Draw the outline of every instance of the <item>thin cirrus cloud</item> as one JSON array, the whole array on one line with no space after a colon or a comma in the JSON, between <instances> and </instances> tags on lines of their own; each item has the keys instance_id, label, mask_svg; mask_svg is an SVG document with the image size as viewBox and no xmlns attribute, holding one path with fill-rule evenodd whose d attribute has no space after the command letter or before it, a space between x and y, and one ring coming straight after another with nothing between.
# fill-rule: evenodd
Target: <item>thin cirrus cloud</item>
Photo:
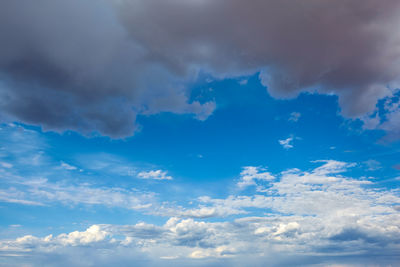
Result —
<instances>
[{"instance_id":1,"label":"thin cirrus cloud","mask_svg":"<svg viewBox=\"0 0 400 267\"><path fill-rule=\"evenodd\" d=\"M290 1L254 0L244 2L237 0L209 1L154 0L66 1L55 0L24 1L5 0L0 3L0 94L0 109L3 120L14 120L41 126L45 129L58 131L73 130L86 134L96 132L116 138L131 136L137 127L135 122L137 114L153 114L166 111L181 114L191 114L202 121L212 114L217 105L212 101L204 102L190 101L190 91L186 86L201 71L218 78L243 76L258 73L261 82L272 96L279 98L294 97L304 91L316 91L320 93L338 95L342 114L349 117L360 117L374 111L378 100L392 95L398 86L400 50L398 28L400 4L397 0ZM387 121L382 121L374 127L384 129L396 137L398 133L397 113L392 111Z\"/></svg>"},{"instance_id":2,"label":"thin cirrus cloud","mask_svg":"<svg viewBox=\"0 0 400 267\"><path fill-rule=\"evenodd\" d=\"M19 178L19 180L8 184L10 187L6 189L0 189L0 202L17 203L32 206L47 206L57 204L74 206L81 205L98 205L110 207L121 207L134 210L138 210L151 207L154 195L151 193L142 193L135 190L115 187L100 187L95 185L81 184L72 184L67 181L62 181L57 183L51 182L46 179L31 180L25 180L20 177L14 176L14 178Z\"/></svg>"}]
</instances>

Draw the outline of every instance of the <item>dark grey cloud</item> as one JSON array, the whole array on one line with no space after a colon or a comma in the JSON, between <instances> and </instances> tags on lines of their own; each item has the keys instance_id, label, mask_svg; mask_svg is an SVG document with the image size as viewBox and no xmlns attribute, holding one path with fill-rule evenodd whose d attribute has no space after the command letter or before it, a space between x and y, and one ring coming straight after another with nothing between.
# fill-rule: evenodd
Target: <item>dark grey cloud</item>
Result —
<instances>
[{"instance_id":1,"label":"dark grey cloud","mask_svg":"<svg viewBox=\"0 0 400 267\"><path fill-rule=\"evenodd\" d=\"M374 110L377 100L392 94L391 85L397 82L400 72L400 37L397 30L400 19L400 2L396 0L346 0L330 1L308 0L252 0L248 1L232 0L141 0L59 1L41 0L37 1L7 0L0 2L0 65L1 83L0 87L2 116L40 125L47 129L63 130L70 129L86 132L97 130L102 134L117 137L131 135L135 127L134 122L137 114L151 114L163 111L194 114L199 119L205 119L216 108L214 103L188 103L189 92L185 89L185 83L195 78L197 72L201 70L217 77L231 77L260 72L260 79L272 96L280 98L294 97L304 90L338 95L343 115L356 118Z\"/></svg>"},{"instance_id":2,"label":"dark grey cloud","mask_svg":"<svg viewBox=\"0 0 400 267\"><path fill-rule=\"evenodd\" d=\"M215 106L212 102L201 104L197 102L188 104L188 93L183 85L185 81L158 63L148 59L150 51L130 38L116 15L115 10L109 1L80 1L42 0L33 2L24 0L12 1L7 0L0 3L0 109L3 119L17 120L42 126L46 129L61 131L72 129L88 134L94 131L113 137L122 137L132 135L135 128L135 118L138 113L156 113L162 111L169 111L179 113L193 113L200 119L204 119L211 114Z\"/></svg>"},{"instance_id":3,"label":"dark grey cloud","mask_svg":"<svg viewBox=\"0 0 400 267\"><path fill-rule=\"evenodd\" d=\"M147 47L151 48L154 54L178 71L186 68L189 63L196 64L208 69L216 75L227 76L243 74L257 70L264 70L259 76L272 95L278 97L288 97L297 95L302 90L317 90L324 93L338 93L340 100L344 115L357 116L373 109L378 99L388 94L387 84L396 80L399 76L399 39L395 29L398 23L400 2L391 0L378 1L374 0L360 1L341 0L337 1L297 1L253 0L244 2L239 0L213 1L206 0L188 1L173 0L169 1L128 1L122 2L131 8L122 9L124 20L132 36ZM146 21L146 27L142 26L142 21Z\"/></svg>"},{"instance_id":4,"label":"dark grey cloud","mask_svg":"<svg viewBox=\"0 0 400 267\"><path fill-rule=\"evenodd\" d=\"M350 228L346 229L345 229L340 233L331 237L331 240L340 242L341 241L351 241L360 240L369 243L384 243L388 241L388 240L387 236L386 239L381 237L382 236L372 236L365 232L359 229L355 229Z\"/></svg>"}]
</instances>

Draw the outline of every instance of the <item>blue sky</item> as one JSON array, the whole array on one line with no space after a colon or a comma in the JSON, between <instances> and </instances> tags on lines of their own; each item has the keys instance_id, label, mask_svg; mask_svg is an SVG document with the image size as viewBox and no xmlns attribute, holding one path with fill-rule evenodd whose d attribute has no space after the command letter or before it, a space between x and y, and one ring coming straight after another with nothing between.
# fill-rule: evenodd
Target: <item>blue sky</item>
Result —
<instances>
[{"instance_id":1,"label":"blue sky","mask_svg":"<svg viewBox=\"0 0 400 267\"><path fill-rule=\"evenodd\" d=\"M61 134L18 123L3 124L0 132L1 144L1 214L2 256L9 265L27 258L15 258L9 255L24 255L37 264L44 264L41 254L45 253L45 260L62 248L61 260L81 246L95 254L104 249L119 251L130 248L139 254L128 258L109 256L106 262L129 262L137 257L149 260L154 264L220 264L235 265L254 254L248 235L254 235L259 248L256 264L287 264L298 254L304 257L304 264L356 263L369 258L370 250L381 249L382 253L392 253L396 261L400 174L398 169L400 149L398 142L382 142L385 133L377 130L363 130L359 121L341 117L337 97L306 93L293 100L277 100L270 97L255 75L241 79L212 80L208 77L201 78L193 86L193 99L208 98L216 102L217 108L206 121L198 121L191 116L166 113L139 116L138 120L141 130L132 137L119 140L98 136L86 137L71 131ZM268 255L268 249L277 249L280 260L272 261ZM167 240L159 234L167 231L175 236ZM384 264L387 258L373 258L377 264ZM312 241L304 241L308 235L314 236ZM87 259L90 263L97 264L95 259ZM143 242L147 250L137 245ZM230 231L239 231L234 237Z\"/></svg>"},{"instance_id":2,"label":"blue sky","mask_svg":"<svg viewBox=\"0 0 400 267\"><path fill-rule=\"evenodd\" d=\"M155 0L42 0L31 2L5 0L0 3L0 266L321 266L396 266L400 260L400 39L397 27L400 16L400 1L344 0L327 2L280 0L163 1Z\"/></svg>"}]
</instances>

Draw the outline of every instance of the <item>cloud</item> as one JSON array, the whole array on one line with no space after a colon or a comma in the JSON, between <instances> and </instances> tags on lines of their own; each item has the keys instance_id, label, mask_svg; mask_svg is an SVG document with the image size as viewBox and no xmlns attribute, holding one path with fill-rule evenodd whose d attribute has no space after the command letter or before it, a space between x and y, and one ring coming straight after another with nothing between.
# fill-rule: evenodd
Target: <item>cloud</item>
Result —
<instances>
[{"instance_id":1,"label":"cloud","mask_svg":"<svg viewBox=\"0 0 400 267\"><path fill-rule=\"evenodd\" d=\"M361 117L362 122L364 123L363 126L364 129L373 130L383 130L386 134L381 141L394 141L400 139L400 113L399 109L400 103L400 91L398 88L393 90L393 93L389 95L382 100L383 104L376 107L374 111L367 114Z\"/></svg>"},{"instance_id":2,"label":"cloud","mask_svg":"<svg viewBox=\"0 0 400 267\"><path fill-rule=\"evenodd\" d=\"M193 65L202 67L217 76L230 76L241 75L261 70L260 78L272 96L281 98L292 97L303 91L317 91L321 93L334 93L338 95L343 114L350 116L358 116L374 109L377 100L389 94L388 84L397 80L399 76L398 47L399 35L393 33L398 21L399 2L392 0L377 3L373 0L356 2L345 0L330 2L310 1L304 3L289 1L263 1L253 0L245 4L238 0L217 2L207 1L193 1L185 3L178 1L165 2L155 1L138 2L123 1L122 18L130 34L136 40L153 50L156 56L178 72L185 72ZM142 27L144 21L149 23L146 28ZM173 17L174 21L166 19ZM164 44L161 49L160 43Z\"/></svg>"},{"instance_id":3,"label":"cloud","mask_svg":"<svg viewBox=\"0 0 400 267\"><path fill-rule=\"evenodd\" d=\"M357 164L352 163L348 163L334 160L315 160L317 161L312 161L312 163L323 163L323 165L314 169L312 173L317 175L320 176L329 174L342 173L346 171L350 168L355 166Z\"/></svg>"},{"instance_id":4,"label":"cloud","mask_svg":"<svg viewBox=\"0 0 400 267\"><path fill-rule=\"evenodd\" d=\"M255 185L256 185L256 180L261 181L270 181L274 179L275 177L273 176L263 168L259 167L248 166L243 168L242 172L240 174L240 180L237 184L239 188L244 188L248 186Z\"/></svg>"},{"instance_id":5,"label":"cloud","mask_svg":"<svg viewBox=\"0 0 400 267\"><path fill-rule=\"evenodd\" d=\"M64 162L61 162L61 163L60 167L67 170L77 170L77 167L76 167Z\"/></svg>"},{"instance_id":6,"label":"cloud","mask_svg":"<svg viewBox=\"0 0 400 267\"><path fill-rule=\"evenodd\" d=\"M9 0L0 3L0 37L3 41L0 47L0 93L1 97L0 108L3 119L20 121L41 126L46 130L64 131L72 130L87 134L95 132L117 138L129 136L137 129L135 122L137 114L152 114L160 112L189 113L203 121L216 109L213 102L200 103L196 102L189 103L189 94L184 87L191 75L180 77L157 61L151 60L152 52L128 36L127 30L116 13L118 8L112 6L110 1L60 1L40 0L40 2L19 4Z\"/></svg>"},{"instance_id":7,"label":"cloud","mask_svg":"<svg viewBox=\"0 0 400 267\"><path fill-rule=\"evenodd\" d=\"M380 162L372 159L365 161L364 163L369 171L375 171L381 169L382 167Z\"/></svg>"},{"instance_id":8,"label":"cloud","mask_svg":"<svg viewBox=\"0 0 400 267\"><path fill-rule=\"evenodd\" d=\"M379 120L379 124L375 125L375 129L379 129L384 130L387 134L386 139L391 140L397 140L400 136L400 111L399 107L400 103L400 96L398 91L397 94L390 98L388 97L385 102L384 109L384 117L382 118L376 115Z\"/></svg>"},{"instance_id":9,"label":"cloud","mask_svg":"<svg viewBox=\"0 0 400 267\"><path fill-rule=\"evenodd\" d=\"M0 162L0 166L3 168L7 168L8 169L13 167L14 166L10 163L4 162Z\"/></svg>"},{"instance_id":10,"label":"cloud","mask_svg":"<svg viewBox=\"0 0 400 267\"><path fill-rule=\"evenodd\" d=\"M12 168L0 168L0 176L2 183L0 190L0 201L25 205L58 206L89 206L130 209L147 214L165 217L174 217L200 219L209 218L228 218L232 216L259 215L265 212L272 212L317 216L328 210L343 213L347 209L355 214L373 209L390 212L393 206L399 205L397 192L389 190L371 190L375 187L371 181L343 177L342 173L357 165L333 160L318 160L314 162L317 166L311 170L303 171L296 169L289 169L280 173L271 174L266 167L254 166L243 167L238 179L231 181L240 189L247 189L235 194L228 195L224 198L214 198L208 195L189 200L193 203L180 202L169 202L169 192L162 191L156 192L140 191L147 187L144 180L136 179L126 179L126 177L138 177L140 172L143 179L169 179L167 172L156 168L150 171L138 171L139 167L131 168L131 162L122 160L107 154L89 155L72 161L75 165L84 167L85 172L73 172L60 168L60 158L53 160L45 153L40 154L43 160L30 166L33 156L46 149L46 142L37 136L35 131L26 130L19 126L2 127L0 133L3 137L4 148L0 151L2 159L11 159ZM99 172L105 175L105 181L110 177L120 185L110 186L106 183L98 183ZM36 175L26 176L26 170L30 171ZM171 180L171 186L176 186L176 182ZM367 172L369 167L361 164ZM134 188L131 183L136 183Z\"/></svg>"},{"instance_id":11,"label":"cloud","mask_svg":"<svg viewBox=\"0 0 400 267\"><path fill-rule=\"evenodd\" d=\"M114 178L118 176L129 175L126 162L99 154L96 159L100 162L86 161L88 172L72 173L77 167L55 159L47 151L48 144L44 138L38 135L36 131L28 130L20 126L10 125L1 127L0 136L3 143L0 152L0 159L4 160L3 168L0 168L0 177L1 181L0 196L0 202L17 203L23 205L35 205L39 206L60 205L70 206L79 205L101 205L111 207L121 207L131 209L141 209L151 206L153 194L140 192L133 188L117 187L107 187L99 183L97 169L101 170L105 176L110 175ZM91 179L94 175L97 179Z\"/></svg>"},{"instance_id":12,"label":"cloud","mask_svg":"<svg viewBox=\"0 0 400 267\"><path fill-rule=\"evenodd\" d=\"M43 206L44 204L40 202L26 199L24 192L17 190L14 188L10 188L6 190L0 190L0 201L3 202L20 204L24 205L35 206Z\"/></svg>"},{"instance_id":13,"label":"cloud","mask_svg":"<svg viewBox=\"0 0 400 267\"><path fill-rule=\"evenodd\" d=\"M400 75L399 58L399 35L396 31L399 19L400 3L396 0L377 1L373 0L307 1L252 1L229 0L217 1L143 0L79 1L43 0L21 4L12 0L7 0L0 3L0 99L0 111L3 120L14 120L41 126L46 130L64 131L72 130L87 134L95 132L117 138L131 136L137 128L136 115L164 112L191 114L202 121L212 113L216 106L214 102L191 102L187 84L195 79L200 70L217 78L246 76L257 73L271 95L278 98L294 97L304 91L338 95L342 112L345 116L358 117L374 110L378 100L391 94ZM381 129L392 128L390 122Z\"/></svg>"},{"instance_id":14,"label":"cloud","mask_svg":"<svg viewBox=\"0 0 400 267\"><path fill-rule=\"evenodd\" d=\"M290 115L289 119L288 120L292 122L296 122L300 119L301 115L301 113L297 112L292 112Z\"/></svg>"},{"instance_id":15,"label":"cloud","mask_svg":"<svg viewBox=\"0 0 400 267\"><path fill-rule=\"evenodd\" d=\"M398 188L382 188L379 183L363 178L352 177L354 166L367 172L369 167L363 163L359 164L326 159L313 161L310 169L288 169L271 174L266 167L244 166L237 179L232 180L232 185L242 185L246 190L233 190L218 198L208 195L169 202L170 191L151 193L132 188L125 182L119 186L110 186L106 183L100 185L95 172L96 182L88 182L87 172L79 173L60 168L60 161L69 162L94 172L99 170L116 179L117 175L125 175L131 167L129 163L107 154L100 154L79 159L51 159L46 151L46 142L35 132L16 125L8 125L0 130L3 142L0 152L1 160L14 166L0 169L1 186L0 191L0 201L23 205L37 205L55 207L75 207L79 209L86 204L101 209L116 208L147 215L151 222L139 222L127 225L112 225L99 222L62 233L51 228L42 236L30 234L27 229L19 228L20 236L0 240L0 256L4 266L110 266L130 266L134 261L136 266L241 266L245 264L255 266L288 266L305 265L328 266L334 263L387 266L396 264L400 260L398 255L400 240L399 215L400 197ZM26 176L25 167L41 175ZM40 152L41 159L34 164L31 159ZM122 179L132 181L146 182L138 179ZM167 175L166 171L159 171L160 176ZM135 169L133 177L139 173ZM79 177L74 180L72 174Z\"/></svg>"},{"instance_id":16,"label":"cloud","mask_svg":"<svg viewBox=\"0 0 400 267\"><path fill-rule=\"evenodd\" d=\"M307 216L328 217L333 216L337 213L346 218L345 214L357 214L361 216L369 216L378 212L387 212L394 214L394 208L400 201L397 190L378 190L372 189L374 184L370 181L343 177L341 174L356 166L355 164L331 160L320 160L313 163L322 165L310 171L303 171L296 169L290 169L282 172L274 177L266 172L263 179L252 179L250 185L255 185L256 194L248 195L231 195L226 198L220 199L203 196L198 199L199 207L188 209L179 206L159 209L160 214L172 216L195 218L226 217L233 215L248 214L251 209L272 210L270 214L288 214L300 216ZM348 222L344 221L343 226Z\"/></svg>"},{"instance_id":17,"label":"cloud","mask_svg":"<svg viewBox=\"0 0 400 267\"><path fill-rule=\"evenodd\" d=\"M75 231L68 234L62 234L57 237L57 238L61 244L66 245L70 245L74 246L79 245L84 245L88 244L102 241L107 237L108 233L105 231L101 230L101 228L97 225L93 225L86 230L87 231L81 232Z\"/></svg>"},{"instance_id":18,"label":"cloud","mask_svg":"<svg viewBox=\"0 0 400 267\"><path fill-rule=\"evenodd\" d=\"M239 84L243 86L247 85L248 84L248 80L247 79L243 79L239 81Z\"/></svg>"},{"instance_id":19,"label":"cloud","mask_svg":"<svg viewBox=\"0 0 400 267\"><path fill-rule=\"evenodd\" d=\"M134 190L129 190L116 187L100 187L95 185L83 184L73 184L66 180L56 183L50 182L46 179L26 180L22 178L18 180L8 184L8 186L14 186L7 189L0 189L0 201L4 202L15 203L26 205L53 205L60 204L68 206L75 205L101 205L111 207L120 207L137 210L149 208L152 204L153 195L150 193L141 193Z\"/></svg>"},{"instance_id":20,"label":"cloud","mask_svg":"<svg viewBox=\"0 0 400 267\"><path fill-rule=\"evenodd\" d=\"M287 139L279 140L278 141L281 146L282 144L282 147L288 150L288 149L293 148L292 141L295 139L292 137L288 137Z\"/></svg>"},{"instance_id":21,"label":"cloud","mask_svg":"<svg viewBox=\"0 0 400 267\"><path fill-rule=\"evenodd\" d=\"M21 265L29 260L32 266L50 265L54 257L68 257L85 252L84 260L73 264L75 266L89 265L110 266L114 261L119 261L119 266L129 265L133 259L141 259L137 266L157 266L164 265L184 266L209 265L214 266L229 265L240 265L244 262L251 262L253 266L269 264L276 266L310 265L327 266L334 263L357 264L363 262L380 266L397 263L399 259L398 251L400 238L399 215L400 196L398 189L377 189L373 182L344 176L355 164L329 160L313 162L320 165L306 171L291 169L282 172L274 179L254 179L253 181L265 190L254 195L232 195L226 198L216 199L206 196L199 198L198 215L201 208L219 211L214 213L218 220L201 220L199 216L194 220L195 209L190 210L175 205L176 212L181 212L178 217L169 217L165 223L159 225L142 222L130 225L95 224L82 230L42 237L28 235L10 240L0 240L0 254L6 263L16 261L14 265ZM256 209L262 212L257 215L250 214ZM229 212L236 216L223 219ZM127 262L121 265L122 260Z\"/></svg>"},{"instance_id":22,"label":"cloud","mask_svg":"<svg viewBox=\"0 0 400 267\"><path fill-rule=\"evenodd\" d=\"M167 173L166 171L158 170L152 170L150 171L145 171L139 172L137 176L142 179L146 179L161 180L172 180L172 177L167 175Z\"/></svg>"}]
</instances>

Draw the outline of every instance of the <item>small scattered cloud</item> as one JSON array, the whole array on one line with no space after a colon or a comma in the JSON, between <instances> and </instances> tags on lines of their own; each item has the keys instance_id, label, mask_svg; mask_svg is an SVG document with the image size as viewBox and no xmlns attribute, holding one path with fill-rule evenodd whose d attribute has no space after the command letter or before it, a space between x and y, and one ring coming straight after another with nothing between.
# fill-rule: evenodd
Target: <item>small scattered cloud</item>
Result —
<instances>
[{"instance_id":1,"label":"small scattered cloud","mask_svg":"<svg viewBox=\"0 0 400 267\"><path fill-rule=\"evenodd\" d=\"M245 166L240 174L240 181L236 185L240 188L244 188L252 185L256 185L256 181L271 181L275 179L275 178L270 172L266 171L266 168L250 166Z\"/></svg>"},{"instance_id":2,"label":"small scattered cloud","mask_svg":"<svg viewBox=\"0 0 400 267\"><path fill-rule=\"evenodd\" d=\"M142 179L162 180L171 180L173 179L171 176L167 175L167 171L157 170L152 170L150 171L143 171L138 173L137 177L141 178Z\"/></svg>"},{"instance_id":3,"label":"small scattered cloud","mask_svg":"<svg viewBox=\"0 0 400 267\"><path fill-rule=\"evenodd\" d=\"M60 167L66 170L77 170L77 167L74 166L69 164L62 161Z\"/></svg>"},{"instance_id":4,"label":"small scattered cloud","mask_svg":"<svg viewBox=\"0 0 400 267\"><path fill-rule=\"evenodd\" d=\"M363 129L371 130L372 129L376 129L380 123L380 118L378 114L377 113L374 117L366 116L362 119L363 123Z\"/></svg>"},{"instance_id":5,"label":"small scattered cloud","mask_svg":"<svg viewBox=\"0 0 400 267\"><path fill-rule=\"evenodd\" d=\"M363 163L369 172L370 171L374 171L378 170L382 168L382 166L380 162L372 159L368 160L363 162Z\"/></svg>"},{"instance_id":6,"label":"small scattered cloud","mask_svg":"<svg viewBox=\"0 0 400 267\"><path fill-rule=\"evenodd\" d=\"M300 120L301 114L302 113L296 112L292 112L290 115L290 116L288 120L289 121L294 122L298 122L299 118Z\"/></svg>"},{"instance_id":7,"label":"small scattered cloud","mask_svg":"<svg viewBox=\"0 0 400 267\"><path fill-rule=\"evenodd\" d=\"M8 169L13 167L13 164L6 162L0 162L0 166L4 168L7 168Z\"/></svg>"},{"instance_id":8,"label":"small scattered cloud","mask_svg":"<svg viewBox=\"0 0 400 267\"><path fill-rule=\"evenodd\" d=\"M239 81L239 84L243 86L248 84L248 80L247 79L243 79Z\"/></svg>"},{"instance_id":9,"label":"small scattered cloud","mask_svg":"<svg viewBox=\"0 0 400 267\"><path fill-rule=\"evenodd\" d=\"M292 136L291 136L286 139L280 140L278 140L279 144L285 149L287 150L292 148L294 147L293 144L293 140L296 139Z\"/></svg>"},{"instance_id":10,"label":"small scattered cloud","mask_svg":"<svg viewBox=\"0 0 400 267\"><path fill-rule=\"evenodd\" d=\"M324 175L340 173L342 173L346 171L350 168L354 167L357 165L354 163L350 163L333 160L314 160L316 161L312 161L312 163L323 163L323 165L314 169L312 173L319 175L319 176Z\"/></svg>"}]
</instances>

